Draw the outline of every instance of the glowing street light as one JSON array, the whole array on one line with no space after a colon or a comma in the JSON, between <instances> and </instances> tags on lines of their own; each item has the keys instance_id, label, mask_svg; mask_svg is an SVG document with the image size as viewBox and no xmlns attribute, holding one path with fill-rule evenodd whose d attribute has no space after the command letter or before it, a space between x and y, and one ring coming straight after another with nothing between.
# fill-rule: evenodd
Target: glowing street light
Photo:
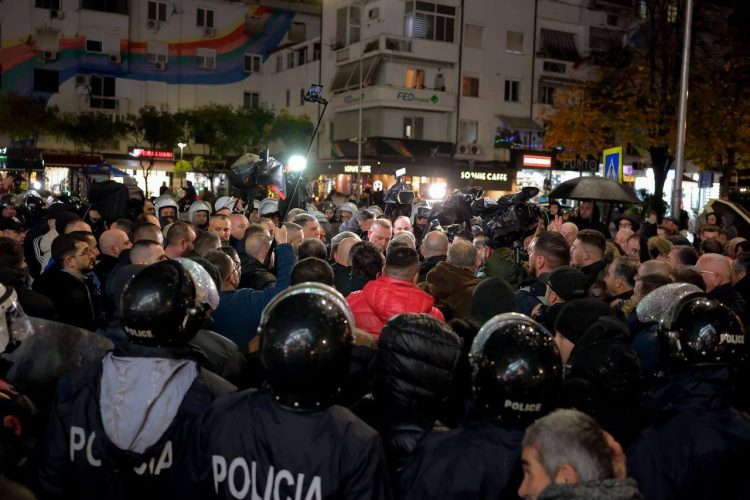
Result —
<instances>
[{"instance_id":1,"label":"glowing street light","mask_svg":"<svg viewBox=\"0 0 750 500\"><path fill-rule=\"evenodd\" d=\"M291 172L302 172L306 167L307 160L304 156L300 155L293 155L288 159L287 166Z\"/></svg>"},{"instance_id":2,"label":"glowing street light","mask_svg":"<svg viewBox=\"0 0 750 500\"><path fill-rule=\"evenodd\" d=\"M185 143L181 142L177 144L180 149L180 160L184 159L183 158L183 152L184 148L188 145Z\"/></svg>"}]
</instances>

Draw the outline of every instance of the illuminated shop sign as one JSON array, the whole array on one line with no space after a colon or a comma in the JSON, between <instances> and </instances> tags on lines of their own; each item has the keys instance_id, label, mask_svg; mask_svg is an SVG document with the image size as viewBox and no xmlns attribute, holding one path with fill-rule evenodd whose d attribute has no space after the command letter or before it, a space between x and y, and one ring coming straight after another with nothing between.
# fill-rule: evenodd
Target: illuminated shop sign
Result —
<instances>
[{"instance_id":1,"label":"illuminated shop sign","mask_svg":"<svg viewBox=\"0 0 750 500\"><path fill-rule=\"evenodd\" d=\"M367 173L367 174L371 173L371 165L360 165L362 166L354 165L344 165L344 173Z\"/></svg>"},{"instance_id":2,"label":"illuminated shop sign","mask_svg":"<svg viewBox=\"0 0 750 500\"><path fill-rule=\"evenodd\" d=\"M174 153L171 151L164 151L152 150L137 148L131 149L129 154L134 157L151 157L161 159L174 159Z\"/></svg>"}]
</instances>

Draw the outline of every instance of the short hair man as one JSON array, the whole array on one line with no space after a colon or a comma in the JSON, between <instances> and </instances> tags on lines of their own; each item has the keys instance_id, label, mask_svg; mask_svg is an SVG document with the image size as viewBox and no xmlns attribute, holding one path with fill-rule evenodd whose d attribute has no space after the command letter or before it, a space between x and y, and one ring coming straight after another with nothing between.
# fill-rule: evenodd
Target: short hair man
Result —
<instances>
[{"instance_id":1,"label":"short hair man","mask_svg":"<svg viewBox=\"0 0 750 500\"><path fill-rule=\"evenodd\" d=\"M301 226L302 227L303 239L310 238L321 239L322 231L321 227L317 219L312 215L308 213L304 213L296 216L292 222Z\"/></svg>"},{"instance_id":2,"label":"short hair man","mask_svg":"<svg viewBox=\"0 0 750 500\"><path fill-rule=\"evenodd\" d=\"M710 253L701 256L696 264L696 270L701 274L706 285L706 289L707 293L729 308L747 325L750 320L750 314L748 314L747 305L742 296L731 286L732 276L732 268L728 259L722 255Z\"/></svg>"},{"instance_id":3,"label":"short hair man","mask_svg":"<svg viewBox=\"0 0 750 500\"><path fill-rule=\"evenodd\" d=\"M521 288L516 293L516 298L519 313L530 315L537 306L542 303L546 293L546 283L551 272L560 266L567 265L570 260L570 252L565 238L559 233L551 231L542 231L533 238L529 246L529 272L533 278L522 284Z\"/></svg>"},{"instance_id":4,"label":"short hair man","mask_svg":"<svg viewBox=\"0 0 750 500\"><path fill-rule=\"evenodd\" d=\"M324 260L320 258L311 256L300 260L294 265L291 275L291 286L301 283L310 282L322 283L330 286L334 286L334 275L330 265Z\"/></svg>"},{"instance_id":5,"label":"short hair man","mask_svg":"<svg viewBox=\"0 0 750 500\"><path fill-rule=\"evenodd\" d=\"M419 251L425 260L420 265L418 282L423 282L428 274L438 263L447 259L447 252L450 243L446 235L438 231L430 231L424 237Z\"/></svg>"},{"instance_id":6,"label":"short hair man","mask_svg":"<svg viewBox=\"0 0 750 500\"><path fill-rule=\"evenodd\" d=\"M164 241L164 236L159 226L149 223L146 223L135 226L133 234L134 241L145 240L150 240L155 241L162 245Z\"/></svg>"},{"instance_id":7,"label":"short hair man","mask_svg":"<svg viewBox=\"0 0 750 500\"><path fill-rule=\"evenodd\" d=\"M299 245L297 253L299 261L311 257L315 257L325 261L327 258L327 252L325 244L320 239L314 238L305 238Z\"/></svg>"},{"instance_id":8,"label":"short hair man","mask_svg":"<svg viewBox=\"0 0 750 500\"><path fill-rule=\"evenodd\" d=\"M222 214L215 214L210 217L208 224L208 231L218 235L223 245L228 245L231 234L231 221L229 216Z\"/></svg>"},{"instance_id":9,"label":"short hair man","mask_svg":"<svg viewBox=\"0 0 750 500\"><path fill-rule=\"evenodd\" d=\"M581 270L587 277L589 281L589 288L597 279L599 274L606 266L603 257L606 246L606 241L601 232L589 229L578 231L578 234L570 250L571 265Z\"/></svg>"},{"instance_id":10,"label":"short hair man","mask_svg":"<svg viewBox=\"0 0 750 500\"><path fill-rule=\"evenodd\" d=\"M167 257L162 246L159 242L151 240L137 240L133 245L129 255L131 264L144 265L148 265L167 259Z\"/></svg>"},{"instance_id":11,"label":"short hair man","mask_svg":"<svg viewBox=\"0 0 750 500\"><path fill-rule=\"evenodd\" d=\"M132 247L132 243L128 237L127 233L120 229L110 229L103 232L100 237L98 243L101 254L99 261L94 268L94 272L100 280L102 288L106 287L106 282L110 274L118 264L120 255L124 252Z\"/></svg>"},{"instance_id":12,"label":"short hair man","mask_svg":"<svg viewBox=\"0 0 750 500\"><path fill-rule=\"evenodd\" d=\"M631 493L616 498L640 498L634 481L625 479L625 456L620 445L607 434L593 418L577 410L565 409L556 411L539 419L527 428L522 444L521 462L524 474L524 479L518 491L519 497L534 500L545 490L554 490L562 497L570 498L574 496L587 499L586 488L595 486L604 491L598 491L603 497L607 497L606 491L611 488L626 489ZM579 496L574 495L577 490L581 490ZM550 498L557 498L553 493Z\"/></svg>"},{"instance_id":13,"label":"short hair man","mask_svg":"<svg viewBox=\"0 0 750 500\"><path fill-rule=\"evenodd\" d=\"M249 225L250 224L248 219L245 215L241 214L234 214L234 213L229 216L230 218L231 236L230 234L230 244L234 244L234 243L243 239L245 234L245 232Z\"/></svg>"},{"instance_id":14,"label":"short hair man","mask_svg":"<svg viewBox=\"0 0 750 500\"><path fill-rule=\"evenodd\" d=\"M385 254L388 244L393 236L393 228L389 220L379 218L374 220L371 225L369 230L367 239L374 244Z\"/></svg>"},{"instance_id":15,"label":"short hair man","mask_svg":"<svg viewBox=\"0 0 750 500\"><path fill-rule=\"evenodd\" d=\"M361 237L368 233L372 224L375 219L375 214L368 210L362 209L340 225L339 232L350 231Z\"/></svg>"},{"instance_id":16,"label":"short hair man","mask_svg":"<svg viewBox=\"0 0 750 500\"><path fill-rule=\"evenodd\" d=\"M633 294L633 290L635 286L635 277L638 273L639 263L636 259L626 256L619 256L612 261L607 268L605 279L606 289L608 297L608 301L612 307L618 307L622 302L631 298Z\"/></svg>"},{"instance_id":17,"label":"short hair man","mask_svg":"<svg viewBox=\"0 0 750 500\"><path fill-rule=\"evenodd\" d=\"M464 241L454 242L448 248L447 258L445 262L440 262L429 272L425 281L420 287L432 295L438 308L443 312L445 317L451 319L464 319L470 316L473 292L480 280L476 276L476 271L479 265L478 253L477 249L472 243Z\"/></svg>"},{"instance_id":18,"label":"short hair man","mask_svg":"<svg viewBox=\"0 0 750 500\"><path fill-rule=\"evenodd\" d=\"M443 321L443 314L434 305L434 299L429 294L418 289L415 284L419 269L419 261L416 253L413 249L405 247L399 247L386 256L386 262L381 276L367 283L361 291L352 292L347 298L358 327L378 337L385 322L393 316L404 312L427 313Z\"/></svg>"},{"instance_id":19,"label":"short hair man","mask_svg":"<svg viewBox=\"0 0 750 500\"><path fill-rule=\"evenodd\" d=\"M404 231L400 233L395 235L390 241L386 249L386 254L392 250L390 249L400 246L406 246L415 250L416 252L416 243L415 238L413 234L409 232Z\"/></svg>"},{"instance_id":20,"label":"short hair man","mask_svg":"<svg viewBox=\"0 0 750 500\"><path fill-rule=\"evenodd\" d=\"M271 273L265 263L271 250L273 238L266 231L249 234L245 240L245 255L241 255L242 263L242 273L239 288L249 288L259 290L269 287L276 283L277 279L275 275Z\"/></svg>"},{"instance_id":21,"label":"short hair man","mask_svg":"<svg viewBox=\"0 0 750 500\"><path fill-rule=\"evenodd\" d=\"M197 237L194 242L194 253L201 257L205 257L210 252L218 249L222 247L222 242L218 233L207 231L202 231Z\"/></svg>"},{"instance_id":22,"label":"short hair man","mask_svg":"<svg viewBox=\"0 0 750 500\"><path fill-rule=\"evenodd\" d=\"M165 253L170 260L189 255L194 249L194 242L196 238L196 233L192 225L182 221L176 221L171 227L166 236L166 240Z\"/></svg>"},{"instance_id":23,"label":"short hair man","mask_svg":"<svg viewBox=\"0 0 750 500\"><path fill-rule=\"evenodd\" d=\"M393 229L394 235L400 234L402 232L408 232L413 234L413 227L409 218L405 216L400 216L393 222Z\"/></svg>"},{"instance_id":24,"label":"short hair man","mask_svg":"<svg viewBox=\"0 0 750 500\"><path fill-rule=\"evenodd\" d=\"M693 247L686 245L677 245L669 252L667 261L672 269L679 269L687 267L693 267L697 263L698 255Z\"/></svg>"},{"instance_id":25,"label":"short hair man","mask_svg":"<svg viewBox=\"0 0 750 500\"><path fill-rule=\"evenodd\" d=\"M351 271L345 286L338 290L346 296L354 291L361 290L368 282L376 279L380 274L385 263L385 258L376 246L370 242L364 241L357 241L352 246L349 253L349 261L351 264Z\"/></svg>"}]
</instances>

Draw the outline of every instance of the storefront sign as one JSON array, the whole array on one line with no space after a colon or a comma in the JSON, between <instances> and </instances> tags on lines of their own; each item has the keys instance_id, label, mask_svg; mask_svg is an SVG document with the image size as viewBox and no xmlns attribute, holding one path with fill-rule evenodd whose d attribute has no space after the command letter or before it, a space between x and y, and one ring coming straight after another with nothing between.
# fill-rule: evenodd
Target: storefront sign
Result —
<instances>
[{"instance_id":1,"label":"storefront sign","mask_svg":"<svg viewBox=\"0 0 750 500\"><path fill-rule=\"evenodd\" d=\"M137 158L140 157L145 157L161 159L174 159L174 153L170 151L164 151L152 150L137 148L132 148L129 152L130 155Z\"/></svg>"},{"instance_id":2,"label":"storefront sign","mask_svg":"<svg viewBox=\"0 0 750 500\"><path fill-rule=\"evenodd\" d=\"M515 171L493 171L471 170L461 170L459 176L461 185L470 185L480 187L487 190L506 191L512 190L512 185L515 178Z\"/></svg>"},{"instance_id":3,"label":"storefront sign","mask_svg":"<svg viewBox=\"0 0 750 500\"><path fill-rule=\"evenodd\" d=\"M360 166L356 165L344 165L344 173L364 173L368 174L371 173L371 165L362 165Z\"/></svg>"},{"instance_id":4,"label":"storefront sign","mask_svg":"<svg viewBox=\"0 0 750 500\"><path fill-rule=\"evenodd\" d=\"M554 168L564 170L583 171L596 172L599 167L599 160L592 158L585 159L579 158L572 160L566 160L558 161Z\"/></svg>"},{"instance_id":5,"label":"storefront sign","mask_svg":"<svg viewBox=\"0 0 750 500\"><path fill-rule=\"evenodd\" d=\"M7 157L7 152L8 148L6 147L0 147L0 162L4 169L5 163L7 163L8 158Z\"/></svg>"},{"instance_id":6,"label":"storefront sign","mask_svg":"<svg viewBox=\"0 0 750 500\"><path fill-rule=\"evenodd\" d=\"M522 157L522 166L525 168L543 168L547 169L552 167L552 157L548 156L525 154Z\"/></svg>"},{"instance_id":7,"label":"storefront sign","mask_svg":"<svg viewBox=\"0 0 750 500\"><path fill-rule=\"evenodd\" d=\"M415 93L409 92L397 92L396 96L396 100L408 102L416 102L428 104L436 104L439 102L439 98L435 94L428 98L426 97L416 97Z\"/></svg>"}]
</instances>

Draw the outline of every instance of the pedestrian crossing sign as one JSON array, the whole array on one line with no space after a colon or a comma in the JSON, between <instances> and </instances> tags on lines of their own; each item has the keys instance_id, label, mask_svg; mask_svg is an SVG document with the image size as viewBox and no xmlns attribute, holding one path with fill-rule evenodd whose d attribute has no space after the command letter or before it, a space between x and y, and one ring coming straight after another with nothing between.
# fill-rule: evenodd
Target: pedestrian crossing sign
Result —
<instances>
[{"instance_id":1,"label":"pedestrian crossing sign","mask_svg":"<svg viewBox=\"0 0 750 500\"><path fill-rule=\"evenodd\" d=\"M603 169L604 177L619 183L623 182L623 147L616 147L614 148L606 149L603 153Z\"/></svg>"}]
</instances>

